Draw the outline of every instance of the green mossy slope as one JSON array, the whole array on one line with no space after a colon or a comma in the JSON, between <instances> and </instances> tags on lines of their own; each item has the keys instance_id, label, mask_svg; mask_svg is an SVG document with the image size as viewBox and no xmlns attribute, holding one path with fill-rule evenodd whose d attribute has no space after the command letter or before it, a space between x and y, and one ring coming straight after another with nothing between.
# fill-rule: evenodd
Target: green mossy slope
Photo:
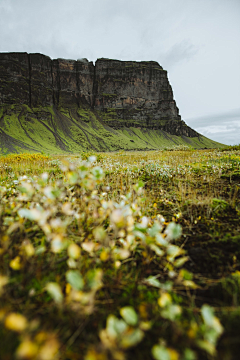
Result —
<instances>
[{"instance_id":1,"label":"green mossy slope","mask_svg":"<svg viewBox=\"0 0 240 360\"><path fill-rule=\"evenodd\" d=\"M3 106L0 110L0 154L31 152L45 152L50 154L71 153L75 153L92 150L97 151L136 150L144 150L161 149L178 145L188 145L195 148L217 148L225 146L221 144L201 136L193 138L182 136L171 135L161 130L154 130L143 128L123 128L116 130L106 125L106 121L103 122L100 114L89 109L62 108L58 109L54 107L45 107L31 109L25 105L9 106Z\"/></svg>"}]
</instances>

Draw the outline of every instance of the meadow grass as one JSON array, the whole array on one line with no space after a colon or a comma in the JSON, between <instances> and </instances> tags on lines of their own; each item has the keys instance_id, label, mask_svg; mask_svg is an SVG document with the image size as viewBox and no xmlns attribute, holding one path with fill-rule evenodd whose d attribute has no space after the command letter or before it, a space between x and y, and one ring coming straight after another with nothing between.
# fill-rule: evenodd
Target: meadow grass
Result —
<instances>
[{"instance_id":1,"label":"meadow grass","mask_svg":"<svg viewBox=\"0 0 240 360\"><path fill-rule=\"evenodd\" d=\"M9 155L0 157L0 336L2 343L0 350L0 358L9 359L16 357L22 359L82 359L86 360L157 359L183 360L200 359L235 359L239 351L240 316L240 150L231 148L226 151L214 150L191 150L179 146L177 150L98 153L88 152L76 154L51 156L40 154Z\"/></svg>"}]
</instances>

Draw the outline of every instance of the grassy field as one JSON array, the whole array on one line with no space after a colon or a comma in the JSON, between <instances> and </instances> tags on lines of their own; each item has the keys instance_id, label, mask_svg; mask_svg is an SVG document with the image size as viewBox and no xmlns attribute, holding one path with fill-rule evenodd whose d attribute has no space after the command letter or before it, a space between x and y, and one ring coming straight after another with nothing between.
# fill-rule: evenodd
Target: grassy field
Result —
<instances>
[{"instance_id":1,"label":"grassy field","mask_svg":"<svg viewBox=\"0 0 240 360\"><path fill-rule=\"evenodd\" d=\"M73 155L50 156L38 154L5 155L0 158L0 358L6 360L14 358L36 360L66 359L77 360L121 360L128 359L185 360L204 359L238 360L240 351L240 150L238 146L222 150L188 150L184 147L179 147L172 151L160 151L97 153L81 153Z\"/></svg>"}]
</instances>

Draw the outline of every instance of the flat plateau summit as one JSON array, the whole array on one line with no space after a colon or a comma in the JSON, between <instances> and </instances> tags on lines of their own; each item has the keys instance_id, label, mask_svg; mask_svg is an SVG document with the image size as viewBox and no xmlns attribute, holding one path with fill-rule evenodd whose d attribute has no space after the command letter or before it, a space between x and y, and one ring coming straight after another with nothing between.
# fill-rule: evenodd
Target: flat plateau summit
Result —
<instances>
[{"instance_id":1,"label":"flat plateau summit","mask_svg":"<svg viewBox=\"0 0 240 360\"><path fill-rule=\"evenodd\" d=\"M183 144L198 148L214 148L222 145L203 136L187 126L181 118L173 96L172 88L168 80L167 72L156 61L123 61L101 58L94 64L86 59L73 60L57 59L53 60L49 57L41 54L15 53L0 53L0 153L4 154L11 153L44 151L51 153L74 153L85 150L103 151L126 150L141 150L162 149L166 147Z\"/></svg>"}]
</instances>

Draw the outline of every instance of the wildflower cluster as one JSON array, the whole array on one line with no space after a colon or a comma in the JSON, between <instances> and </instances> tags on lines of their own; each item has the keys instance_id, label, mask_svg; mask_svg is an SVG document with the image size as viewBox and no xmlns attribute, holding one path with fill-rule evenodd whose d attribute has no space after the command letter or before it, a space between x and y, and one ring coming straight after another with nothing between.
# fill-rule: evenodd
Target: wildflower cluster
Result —
<instances>
[{"instance_id":1,"label":"wildflower cluster","mask_svg":"<svg viewBox=\"0 0 240 360\"><path fill-rule=\"evenodd\" d=\"M101 165L107 174L119 176L120 173L125 175L130 179L141 179L146 182L155 178L166 181L173 179L175 177L191 177L198 174L209 176L212 178L219 178L224 174L238 174L240 170L240 154L236 152L223 153L219 151L207 151L189 152L179 151L175 153L169 152L165 156L165 152L161 152L161 156L155 157L148 156L148 160L139 158L139 161L129 162L130 155L121 153L114 157L109 156L106 161L104 157L101 161ZM119 161L120 157L126 157L126 161Z\"/></svg>"},{"instance_id":2,"label":"wildflower cluster","mask_svg":"<svg viewBox=\"0 0 240 360\"><path fill-rule=\"evenodd\" d=\"M177 145L169 147L165 147L164 150L167 151L187 151L192 150L194 149L190 146L185 145L181 144L183 145Z\"/></svg>"},{"instance_id":3,"label":"wildflower cluster","mask_svg":"<svg viewBox=\"0 0 240 360\"><path fill-rule=\"evenodd\" d=\"M48 160L49 158L49 156L38 153L36 154L31 154L25 153L27 154L22 153L24 154L11 154L4 156L0 156L0 164L11 165L17 164L21 162L36 162L34 161L40 162L44 162Z\"/></svg>"}]
</instances>

